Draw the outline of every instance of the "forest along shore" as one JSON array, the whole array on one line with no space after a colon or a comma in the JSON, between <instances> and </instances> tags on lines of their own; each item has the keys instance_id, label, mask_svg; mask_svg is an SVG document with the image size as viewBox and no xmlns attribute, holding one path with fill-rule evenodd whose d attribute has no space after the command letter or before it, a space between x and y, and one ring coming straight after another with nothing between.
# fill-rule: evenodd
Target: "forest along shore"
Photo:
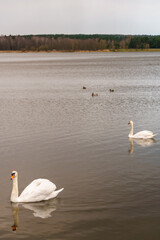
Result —
<instances>
[{"instance_id":1,"label":"forest along shore","mask_svg":"<svg viewBox=\"0 0 160 240\"><path fill-rule=\"evenodd\" d=\"M68 51L72 52L79 51L107 51L105 52L112 51L160 51L160 35L155 36L145 35L115 35L95 34L91 35L79 34L73 35L55 34L53 35L25 35L19 36L21 35L0 36L0 51L12 51L10 52L17 51L23 52L28 51Z\"/></svg>"},{"instance_id":2,"label":"forest along shore","mask_svg":"<svg viewBox=\"0 0 160 240\"><path fill-rule=\"evenodd\" d=\"M0 50L0 53L33 53L44 52L49 53L64 52L62 53L67 52L65 53L70 52L80 52L84 53L101 52L107 52L105 53L110 52L160 52L160 48L156 49L117 49L109 50L111 49L97 50L93 51L89 50L74 50L76 51L68 50L33 50L35 51L31 50Z\"/></svg>"}]
</instances>

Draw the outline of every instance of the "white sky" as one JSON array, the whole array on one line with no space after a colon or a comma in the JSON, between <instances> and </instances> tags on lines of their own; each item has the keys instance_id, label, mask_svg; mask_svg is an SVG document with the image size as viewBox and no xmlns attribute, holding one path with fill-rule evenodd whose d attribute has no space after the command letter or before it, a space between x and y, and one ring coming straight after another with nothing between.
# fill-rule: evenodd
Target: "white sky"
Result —
<instances>
[{"instance_id":1,"label":"white sky","mask_svg":"<svg viewBox=\"0 0 160 240\"><path fill-rule=\"evenodd\" d=\"M0 35L21 34L54 34L58 33L73 34L79 33L86 34L139 34L160 35L160 0L0 0Z\"/></svg>"}]
</instances>

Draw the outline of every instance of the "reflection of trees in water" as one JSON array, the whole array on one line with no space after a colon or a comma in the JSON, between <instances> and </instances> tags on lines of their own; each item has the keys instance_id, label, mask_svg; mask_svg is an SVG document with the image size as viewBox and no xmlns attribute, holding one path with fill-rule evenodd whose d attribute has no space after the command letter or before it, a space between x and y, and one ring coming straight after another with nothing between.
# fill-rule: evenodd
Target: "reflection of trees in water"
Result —
<instances>
[{"instance_id":1,"label":"reflection of trees in water","mask_svg":"<svg viewBox=\"0 0 160 240\"><path fill-rule=\"evenodd\" d=\"M152 146L153 143L155 143L157 142L153 139L136 139L130 138L129 137L130 147L129 153L132 154L134 150L134 142L139 145L143 147L148 147Z\"/></svg>"},{"instance_id":2,"label":"reflection of trees in water","mask_svg":"<svg viewBox=\"0 0 160 240\"><path fill-rule=\"evenodd\" d=\"M33 213L34 217L47 218L51 217L51 213L56 210L56 206L58 199L51 199L51 200L39 202L33 203L11 203L12 212L14 223L12 226L12 230L15 231L17 230L19 223L19 216L18 218L19 207L21 206L32 211L33 211Z\"/></svg>"}]
</instances>

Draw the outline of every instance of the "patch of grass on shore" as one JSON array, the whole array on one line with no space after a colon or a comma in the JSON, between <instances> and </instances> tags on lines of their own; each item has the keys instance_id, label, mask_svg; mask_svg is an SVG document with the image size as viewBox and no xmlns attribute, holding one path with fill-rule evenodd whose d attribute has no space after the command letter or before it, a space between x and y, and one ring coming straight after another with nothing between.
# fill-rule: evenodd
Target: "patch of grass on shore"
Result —
<instances>
[{"instance_id":1,"label":"patch of grass on shore","mask_svg":"<svg viewBox=\"0 0 160 240\"><path fill-rule=\"evenodd\" d=\"M159 52L160 50L159 48L150 48L148 49L119 49L116 51L121 52Z\"/></svg>"}]
</instances>

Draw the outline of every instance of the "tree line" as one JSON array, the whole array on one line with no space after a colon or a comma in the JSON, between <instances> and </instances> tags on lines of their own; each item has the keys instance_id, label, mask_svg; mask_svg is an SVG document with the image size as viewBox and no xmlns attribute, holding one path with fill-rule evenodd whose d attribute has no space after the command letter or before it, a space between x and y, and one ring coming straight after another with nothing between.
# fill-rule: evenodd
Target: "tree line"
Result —
<instances>
[{"instance_id":1,"label":"tree line","mask_svg":"<svg viewBox=\"0 0 160 240\"><path fill-rule=\"evenodd\" d=\"M90 51L104 50L109 49L107 50L124 49L143 49L156 48L160 48L160 35L155 36L143 35L115 35L95 34L91 35L79 34L72 35L60 34L55 34L53 35L21 35L0 36L0 50L3 51L17 51L15 50L22 51L54 51L52 50L61 51L77 51L81 50Z\"/></svg>"}]
</instances>

